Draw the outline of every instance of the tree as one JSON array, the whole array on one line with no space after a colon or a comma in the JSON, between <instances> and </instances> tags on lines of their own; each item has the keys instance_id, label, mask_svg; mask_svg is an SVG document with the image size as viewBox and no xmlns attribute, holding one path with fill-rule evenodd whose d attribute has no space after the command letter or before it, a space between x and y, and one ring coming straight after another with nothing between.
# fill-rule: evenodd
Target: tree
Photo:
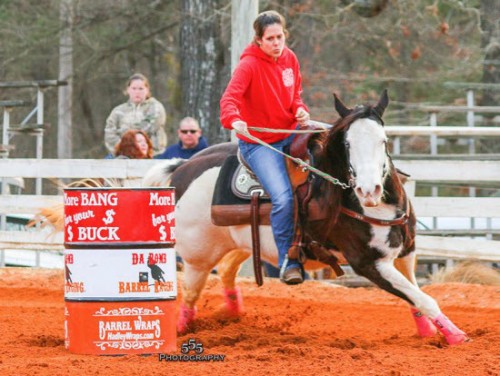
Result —
<instances>
[{"instance_id":1,"label":"tree","mask_svg":"<svg viewBox=\"0 0 500 376\"><path fill-rule=\"evenodd\" d=\"M481 14L481 46L484 51L484 56L482 82L486 84L500 84L500 26L498 21L500 18L500 3L496 0L481 0L480 10ZM485 89L482 98L481 104L486 105L497 105L500 101L500 89L494 90Z\"/></svg>"},{"instance_id":2,"label":"tree","mask_svg":"<svg viewBox=\"0 0 500 376\"><path fill-rule=\"evenodd\" d=\"M416 124L426 120L410 111L405 102L449 103L464 95L463 91L451 90L442 86L445 81L476 82L498 82L498 0L265 0L260 0L260 11L274 9L285 15L291 37L288 42L299 58L302 67L304 96L315 119L331 122L337 117L332 108L332 92L338 92L349 103L360 103L376 97L384 87L389 87L392 101L390 109L386 114L386 122ZM122 92L125 81L132 73L142 72L150 79L154 96L165 105L167 112L167 129L170 144L176 141L175 130L180 119L188 114L198 118L211 144L224 141L230 136L219 125L219 99L230 77L231 0L119 0L71 0L74 6L73 41L73 73L67 77L73 81L73 156L77 158L101 158L106 152L103 143L103 131L106 118L113 107L127 99ZM70 0L0 0L0 81L57 79L67 75L59 75L60 40L66 29L61 27L60 12L62 3ZM57 141L57 90L47 89L45 99L45 120L53 126L48 128L44 140L44 157L55 158L61 141ZM1 90L0 99L14 99L35 100L33 91L19 92ZM31 157L33 147L17 136L14 157ZM364 17L347 3L386 5L375 7L375 17ZM24 113L20 109L12 112L12 122L22 121L16 117ZM480 104L498 104L498 97Z\"/></svg>"},{"instance_id":3,"label":"tree","mask_svg":"<svg viewBox=\"0 0 500 376\"><path fill-rule=\"evenodd\" d=\"M183 115L191 116L199 120L201 127L212 143L223 141L228 137L221 130L219 119L219 101L222 91L222 82L224 63L224 58L221 46L220 16L217 11L220 6L221 0L181 0L181 6L180 51L182 100Z\"/></svg>"}]
</instances>

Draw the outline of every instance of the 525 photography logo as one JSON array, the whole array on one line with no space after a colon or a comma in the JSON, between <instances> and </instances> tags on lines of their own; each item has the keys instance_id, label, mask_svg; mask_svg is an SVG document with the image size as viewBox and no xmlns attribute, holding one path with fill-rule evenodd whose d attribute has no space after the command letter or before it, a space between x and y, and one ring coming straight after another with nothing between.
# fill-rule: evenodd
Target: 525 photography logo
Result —
<instances>
[{"instance_id":1,"label":"525 photography logo","mask_svg":"<svg viewBox=\"0 0 500 376\"><path fill-rule=\"evenodd\" d=\"M218 354L204 354L205 349L202 343L193 338L192 338L182 344L180 350L181 354L177 355L173 354L167 354L161 353L157 356L159 361L176 362L220 362L224 361L226 355Z\"/></svg>"}]
</instances>

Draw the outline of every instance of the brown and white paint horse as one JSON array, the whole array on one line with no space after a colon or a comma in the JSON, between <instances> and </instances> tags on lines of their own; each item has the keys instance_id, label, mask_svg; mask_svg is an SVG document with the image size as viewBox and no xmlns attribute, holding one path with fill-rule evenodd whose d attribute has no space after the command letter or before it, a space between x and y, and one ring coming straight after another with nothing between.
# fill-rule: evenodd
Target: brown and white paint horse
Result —
<instances>
[{"instance_id":1,"label":"brown and white paint horse","mask_svg":"<svg viewBox=\"0 0 500 376\"><path fill-rule=\"evenodd\" d=\"M328 246L337 246L356 273L365 277L383 289L407 301L416 323L418 332L422 337L433 336L438 329L452 346L468 341L467 335L455 326L441 311L436 301L419 289L414 275L415 259L415 217L401 182L386 149L387 139L381 118L388 103L388 94L385 90L376 106L358 106L353 109L347 107L335 96L335 108L341 117L328 132L311 137L308 145L316 168L345 183L344 188L316 176L312 197L324 208L327 219L306 223L307 236ZM236 153L236 144L220 144L207 149L177 167L171 177L171 185L176 187L177 202L176 211L176 250L184 261L184 283L178 328L179 332L186 332L195 319L196 303L212 269L217 266L224 289L226 310L230 315L242 314L242 297L235 280L241 263L250 256L252 245L250 225L218 227L211 222L211 205L214 188L221 166L227 155ZM260 226L262 259L277 265L277 252L270 226ZM170 170L157 170L164 180ZM156 179L149 176L147 185Z\"/></svg>"}]
</instances>

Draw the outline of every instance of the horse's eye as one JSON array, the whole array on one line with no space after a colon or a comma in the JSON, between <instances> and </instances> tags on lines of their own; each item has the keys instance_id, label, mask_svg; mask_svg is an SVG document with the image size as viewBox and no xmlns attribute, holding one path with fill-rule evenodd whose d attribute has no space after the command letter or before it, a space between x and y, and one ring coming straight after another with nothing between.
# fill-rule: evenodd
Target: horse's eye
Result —
<instances>
[{"instance_id":1,"label":"horse's eye","mask_svg":"<svg viewBox=\"0 0 500 376\"><path fill-rule=\"evenodd\" d=\"M345 140L347 141L344 141L345 146L348 150L350 148L350 144L349 141Z\"/></svg>"}]
</instances>

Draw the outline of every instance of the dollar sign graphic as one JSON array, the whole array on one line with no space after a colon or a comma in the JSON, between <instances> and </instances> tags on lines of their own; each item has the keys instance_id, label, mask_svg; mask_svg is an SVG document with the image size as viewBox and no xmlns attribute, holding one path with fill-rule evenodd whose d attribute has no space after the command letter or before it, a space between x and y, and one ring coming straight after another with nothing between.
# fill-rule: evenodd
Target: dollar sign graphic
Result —
<instances>
[{"instance_id":1,"label":"dollar sign graphic","mask_svg":"<svg viewBox=\"0 0 500 376\"><path fill-rule=\"evenodd\" d=\"M110 209L106 211L106 218L103 218L103 222L107 225L111 224L114 220L113 216L116 214L114 210L112 209Z\"/></svg>"},{"instance_id":2,"label":"dollar sign graphic","mask_svg":"<svg viewBox=\"0 0 500 376\"><path fill-rule=\"evenodd\" d=\"M166 241L167 235L167 234L165 230L165 226L163 225L161 225L159 229L159 231L161 235L160 240L164 241L165 239Z\"/></svg>"},{"instance_id":3,"label":"dollar sign graphic","mask_svg":"<svg viewBox=\"0 0 500 376\"><path fill-rule=\"evenodd\" d=\"M72 241L73 237L72 228L72 226L68 226L67 231L68 233L68 237L69 241Z\"/></svg>"}]
</instances>

